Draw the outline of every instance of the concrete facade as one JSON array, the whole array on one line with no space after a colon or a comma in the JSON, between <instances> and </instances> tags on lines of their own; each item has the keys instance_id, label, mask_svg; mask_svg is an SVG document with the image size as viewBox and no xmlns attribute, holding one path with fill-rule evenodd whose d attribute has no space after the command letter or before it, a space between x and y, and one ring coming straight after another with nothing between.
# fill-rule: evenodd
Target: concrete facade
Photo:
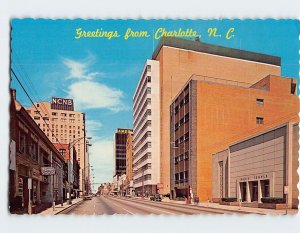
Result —
<instances>
[{"instance_id":1,"label":"concrete facade","mask_svg":"<svg viewBox=\"0 0 300 233\"><path fill-rule=\"evenodd\" d=\"M212 169L213 173L212 179L213 183L212 193L214 201L219 201L223 197L234 197L243 202L254 202L261 203L261 197L268 197L285 198L289 207L297 208L299 203L297 185L299 180L295 173L297 171L299 142L297 140L299 137L299 124L293 120L287 123L279 124L276 128L272 127L257 134L252 135L238 142L231 144L228 148L213 155L213 165ZM288 191L284 193L285 186Z\"/></svg>"},{"instance_id":2,"label":"concrete facade","mask_svg":"<svg viewBox=\"0 0 300 233\"><path fill-rule=\"evenodd\" d=\"M147 60L143 70L133 98L133 155L133 184L136 193L143 193L141 192L153 193L157 193L157 185L160 181L160 105L159 95L161 90L159 75L159 62L151 60Z\"/></svg>"}]
</instances>

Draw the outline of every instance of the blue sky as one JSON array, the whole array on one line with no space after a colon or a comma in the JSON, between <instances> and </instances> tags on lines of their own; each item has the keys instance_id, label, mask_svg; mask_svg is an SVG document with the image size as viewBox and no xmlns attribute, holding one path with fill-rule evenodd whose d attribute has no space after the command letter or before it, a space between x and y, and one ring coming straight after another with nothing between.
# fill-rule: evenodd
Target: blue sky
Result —
<instances>
[{"instance_id":1,"label":"blue sky","mask_svg":"<svg viewBox=\"0 0 300 233\"><path fill-rule=\"evenodd\" d=\"M158 40L153 39L152 32L160 28L166 28L166 30L174 30L191 28L201 35L201 41L219 45L278 56L282 57L282 76L299 78L299 21L293 20L225 20L219 21L200 20L194 21L186 20L53 20L13 19L12 23L12 66L22 79L30 94L37 101L50 101L52 96L74 99L75 109L86 113L88 134L93 137L90 159L95 168L95 182L112 181L113 166L112 139L116 128L132 128L132 97L146 59L150 58ZM109 39L103 38L90 38L74 39L77 27L87 31L101 29L108 31L118 31L121 37ZM124 41L123 36L128 27L137 30L148 31L150 36L146 38L131 38ZM29 100L13 78L11 86L17 89L17 98L25 106L30 105ZM217 27L222 38L209 37L207 31L211 27ZM225 34L229 28L234 28L234 37L229 40L225 39Z\"/></svg>"}]
</instances>

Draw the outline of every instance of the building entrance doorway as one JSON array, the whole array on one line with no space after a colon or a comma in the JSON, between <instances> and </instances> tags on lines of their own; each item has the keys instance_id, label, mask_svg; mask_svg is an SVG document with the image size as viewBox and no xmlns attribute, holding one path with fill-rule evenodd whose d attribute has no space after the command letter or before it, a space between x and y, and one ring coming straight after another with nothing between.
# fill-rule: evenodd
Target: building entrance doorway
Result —
<instances>
[{"instance_id":1,"label":"building entrance doorway","mask_svg":"<svg viewBox=\"0 0 300 233\"><path fill-rule=\"evenodd\" d=\"M257 202L258 200L258 181L251 181L250 183L249 181L250 194L251 202Z\"/></svg>"},{"instance_id":2,"label":"building entrance doorway","mask_svg":"<svg viewBox=\"0 0 300 233\"><path fill-rule=\"evenodd\" d=\"M270 180L262 180L261 183L262 197L270 197Z\"/></svg>"},{"instance_id":3,"label":"building entrance doorway","mask_svg":"<svg viewBox=\"0 0 300 233\"><path fill-rule=\"evenodd\" d=\"M245 182L241 182L240 185L241 199L242 202L246 202L247 198L246 200L247 190L247 183Z\"/></svg>"}]
</instances>

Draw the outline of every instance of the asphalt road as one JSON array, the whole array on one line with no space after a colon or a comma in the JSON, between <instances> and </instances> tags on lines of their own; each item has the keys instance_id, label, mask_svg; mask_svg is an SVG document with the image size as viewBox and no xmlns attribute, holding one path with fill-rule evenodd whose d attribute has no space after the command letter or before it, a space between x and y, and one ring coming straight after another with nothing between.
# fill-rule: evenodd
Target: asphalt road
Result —
<instances>
[{"instance_id":1,"label":"asphalt road","mask_svg":"<svg viewBox=\"0 0 300 233\"><path fill-rule=\"evenodd\" d=\"M106 197L100 196L102 197L95 197L91 200L87 200L81 203L62 212L62 214L90 215L101 215L106 214L110 215L115 214L142 215L153 214L157 215L161 214L168 215L179 215L184 214L188 215L199 214L221 214L225 213L230 214L237 213L233 211L222 210L218 210L206 207L193 206L189 206L180 204L161 202L155 202L147 200L138 199L132 198L126 198Z\"/></svg>"}]
</instances>

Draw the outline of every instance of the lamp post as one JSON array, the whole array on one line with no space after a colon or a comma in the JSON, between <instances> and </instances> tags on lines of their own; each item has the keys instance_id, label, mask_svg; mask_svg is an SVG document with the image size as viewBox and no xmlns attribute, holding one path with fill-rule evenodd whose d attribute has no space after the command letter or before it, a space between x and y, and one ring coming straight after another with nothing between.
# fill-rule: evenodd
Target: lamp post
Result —
<instances>
[{"instance_id":1,"label":"lamp post","mask_svg":"<svg viewBox=\"0 0 300 233\"><path fill-rule=\"evenodd\" d=\"M68 172L69 176L69 197L68 204L72 204L71 195L71 182L73 182L73 167L71 170L71 166L73 166L73 164L71 160L72 159L73 161L73 153L71 153L71 149L73 149L76 144L77 143L83 139L93 139L90 137L85 137L85 136L74 140L68 144L69 158L69 174Z\"/></svg>"}]
</instances>

